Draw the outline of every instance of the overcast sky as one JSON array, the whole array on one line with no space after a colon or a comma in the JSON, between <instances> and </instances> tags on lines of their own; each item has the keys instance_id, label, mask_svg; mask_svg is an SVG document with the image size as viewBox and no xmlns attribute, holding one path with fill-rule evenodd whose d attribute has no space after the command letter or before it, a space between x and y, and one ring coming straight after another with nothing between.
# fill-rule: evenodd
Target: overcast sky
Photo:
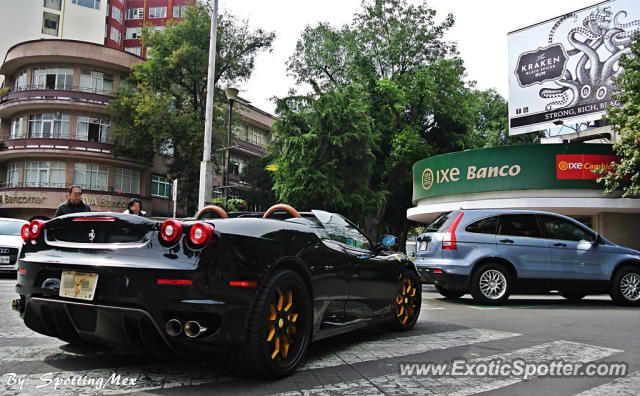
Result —
<instances>
[{"instance_id":1,"label":"overcast sky","mask_svg":"<svg viewBox=\"0 0 640 396\"><path fill-rule=\"evenodd\" d=\"M444 38L449 41L456 41L467 70L469 80L475 80L479 89L494 88L508 100L507 33L525 27L598 3L598 0L538 0L531 2L512 0L429 0L428 4L437 11L436 18L441 21L449 12L454 15L455 25ZM252 78L238 87L241 91L240 95L257 107L273 114L275 106L270 97L285 97L289 89L295 87L294 79L287 76L285 62L292 54L302 31L308 25L314 26L319 22L328 22L335 28L350 23L355 12L360 9L360 0L324 0L320 1L298 0L219 0L220 11L229 11L242 19L247 19L252 28L260 27L269 31L275 31L276 35L272 53L262 53L257 57Z\"/></svg>"}]
</instances>

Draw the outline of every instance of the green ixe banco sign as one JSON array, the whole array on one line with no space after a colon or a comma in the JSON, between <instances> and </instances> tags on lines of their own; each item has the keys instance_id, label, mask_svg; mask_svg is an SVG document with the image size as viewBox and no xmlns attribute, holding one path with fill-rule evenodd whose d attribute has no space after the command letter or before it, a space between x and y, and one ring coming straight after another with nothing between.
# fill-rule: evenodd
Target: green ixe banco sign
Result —
<instances>
[{"instance_id":1,"label":"green ixe banco sign","mask_svg":"<svg viewBox=\"0 0 640 396\"><path fill-rule=\"evenodd\" d=\"M603 185L596 182L593 170L608 165L615 157L610 144L567 143L565 144L544 144L505 146L444 154L421 160L413 164L413 205L423 199L443 196L495 191L545 189L603 189Z\"/></svg>"}]
</instances>

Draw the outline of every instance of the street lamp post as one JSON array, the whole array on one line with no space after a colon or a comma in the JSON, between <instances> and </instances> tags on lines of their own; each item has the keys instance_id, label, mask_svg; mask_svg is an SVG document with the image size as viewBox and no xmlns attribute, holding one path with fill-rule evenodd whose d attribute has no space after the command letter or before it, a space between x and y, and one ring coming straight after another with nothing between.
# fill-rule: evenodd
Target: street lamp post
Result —
<instances>
[{"instance_id":1,"label":"street lamp post","mask_svg":"<svg viewBox=\"0 0 640 396\"><path fill-rule=\"evenodd\" d=\"M200 182L198 198L198 209L200 210L210 202L213 182L212 180L213 172L213 167L211 161L211 147L213 118L215 69L216 47L218 7L218 0L213 0L213 9L210 10L211 16L211 23L209 47L209 64L207 80L207 89L205 122L203 156L200 168Z\"/></svg>"},{"instance_id":2,"label":"street lamp post","mask_svg":"<svg viewBox=\"0 0 640 396\"><path fill-rule=\"evenodd\" d=\"M232 111L234 102L237 100L238 93L238 89L232 87L225 89L225 93L229 103L228 126L226 166L225 167L225 203L224 207L227 212L228 210L228 198L230 186L229 174L230 172L230 152L231 144L232 122Z\"/></svg>"}]
</instances>

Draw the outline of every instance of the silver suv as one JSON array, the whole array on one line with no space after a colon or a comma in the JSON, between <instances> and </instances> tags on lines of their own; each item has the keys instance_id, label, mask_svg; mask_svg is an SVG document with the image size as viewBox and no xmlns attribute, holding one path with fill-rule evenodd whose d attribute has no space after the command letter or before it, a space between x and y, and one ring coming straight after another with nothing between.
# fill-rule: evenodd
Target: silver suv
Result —
<instances>
[{"instance_id":1,"label":"silver suv","mask_svg":"<svg viewBox=\"0 0 640 396\"><path fill-rule=\"evenodd\" d=\"M541 294L556 290L568 300L578 300L589 294L609 293L614 302L621 305L640 306L640 252L614 244L584 225L568 217L548 212L525 210L461 210L440 214L417 239L417 252L415 262L423 281L435 284L436 289L445 297L456 298L470 292L476 301L483 304L495 305L505 302L511 293Z\"/></svg>"}]
</instances>

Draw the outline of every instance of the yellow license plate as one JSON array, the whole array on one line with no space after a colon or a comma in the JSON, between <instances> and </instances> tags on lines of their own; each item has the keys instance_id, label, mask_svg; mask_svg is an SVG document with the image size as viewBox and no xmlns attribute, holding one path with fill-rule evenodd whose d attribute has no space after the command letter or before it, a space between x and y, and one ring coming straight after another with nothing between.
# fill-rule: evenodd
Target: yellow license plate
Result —
<instances>
[{"instance_id":1,"label":"yellow license plate","mask_svg":"<svg viewBox=\"0 0 640 396\"><path fill-rule=\"evenodd\" d=\"M73 271L63 271L61 279L61 285L59 293L60 296L85 300L93 300L97 284L98 274L92 273L84 273Z\"/></svg>"}]
</instances>

